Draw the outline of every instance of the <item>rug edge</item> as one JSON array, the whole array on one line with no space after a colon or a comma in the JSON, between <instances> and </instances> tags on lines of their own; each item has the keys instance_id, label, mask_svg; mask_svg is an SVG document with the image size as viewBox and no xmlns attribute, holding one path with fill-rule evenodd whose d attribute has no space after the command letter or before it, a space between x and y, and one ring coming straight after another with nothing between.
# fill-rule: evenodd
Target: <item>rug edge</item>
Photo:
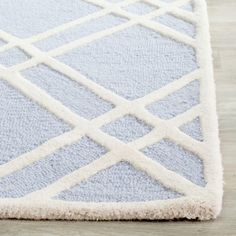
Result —
<instances>
[{"instance_id":1,"label":"rug edge","mask_svg":"<svg viewBox=\"0 0 236 236\"><path fill-rule=\"evenodd\" d=\"M53 200L44 202L37 199L30 201L11 201L12 199L0 202L0 219L16 219L51 220L106 220L104 221L113 220L172 220L176 219L197 220L208 220L215 219L219 214L221 210L221 199L220 195L210 194L209 193L203 197L183 197L179 199L154 201L143 203L145 202L136 203L138 202L128 203L109 203L111 204L103 203L81 203L65 202L58 200Z\"/></svg>"}]
</instances>

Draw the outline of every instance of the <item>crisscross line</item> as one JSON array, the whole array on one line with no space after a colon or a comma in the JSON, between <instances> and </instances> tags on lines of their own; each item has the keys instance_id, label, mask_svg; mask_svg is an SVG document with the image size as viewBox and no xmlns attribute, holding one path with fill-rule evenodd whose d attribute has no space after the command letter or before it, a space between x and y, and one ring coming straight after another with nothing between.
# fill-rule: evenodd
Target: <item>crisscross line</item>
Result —
<instances>
[{"instance_id":1,"label":"crisscross line","mask_svg":"<svg viewBox=\"0 0 236 236\"><path fill-rule=\"evenodd\" d=\"M159 15L165 14L168 11L169 7L165 8L167 9L162 8L155 10L148 14L142 16L138 16L134 14L128 12L114 5L112 12L116 14L127 18L129 20L126 22L118 25L105 30L100 31L98 32L71 42L57 48L51 50L47 52L50 56L55 57L65 53L75 48L83 46L96 40L100 39L104 37L136 25L141 25L147 28L155 31L172 38L180 42L182 42L195 48L195 41L194 39L164 25L150 20L149 19ZM101 6L106 7L107 5L105 1L99 0L98 1L92 0L88 1L95 2L101 4Z\"/></svg>"},{"instance_id":2,"label":"crisscross line","mask_svg":"<svg viewBox=\"0 0 236 236\"><path fill-rule=\"evenodd\" d=\"M73 27L78 26L91 20L93 20L112 13L112 10L114 6L124 7L132 3L134 3L138 1L139 0L128 0L117 3L109 3L109 6L99 11L69 22L65 23L61 25L43 32L24 39L24 41L26 41L29 43L34 43L34 42L42 40L51 36ZM159 9L159 14L157 15L161 15L167 12L170 12L175 15L184 19L192 22L196 22L196 20L192 12L187 12L179 8L179 6L183 5L186 1L187 2L191 0L180 1L170 4L172 5L160 1L152 0L146 0L144 1L150 3L153 5L164 8L164 11ZM0 52L4 51L18 45L16 42L11 42L6 45L5 45L0 48ZM167 10L165 8L168 6ZM89 0L87 0L88 3Z\"/></svg>"},{"instance_id":3,"label":"crisscross line","mask_svg":"<svg viewBox=\"0 0 236 236\"><path fill-rule=\"evenodd\" d=\"M121 102L117 104L117 107L98 117L92 120L95 126L100 127L127 114L132 114L150 124L154 127L164 127L163 125L166 123L173 123L172 125L174 126L174 121L178 116L173 119L168 121L162 120L152 115L144 109L145 105L153 102L175 91L175 87L178 89L184 86L193 80L197 78L198 73L196 71L174 82L175 86L171 86L170 84L160 89L159 93L156 91L141 98L133 101L128 101L124 99L121 99ZM10 82L24 93L28 95L28 91L33 90L37 92L37 93L31 95L32 99L37 101L44 106L47 102L47 101L52 99L48 94L44 93L36 86L32 84L21 76L17 75L13 76L18 78L17 80L8 78L9 82ZM62 104L55 100L54 104L48 105L46 107L59 117L74 126L77 126L80 122L77 121L77 115L72 112L66 107L62 106ZM110 98L109 101L114 103L112 98ZM182 118L183 122L189 121ZM60 106L60 109L56 109L56 106ZM144 113L148 118L143 117ZM189 141L193 138L188 137ZM195 110L193 108L188 111ZM67 114L66 118L63 114ZM181 126L181 119L179 124ZM168 125L164 128L167 129ZM120 98L118 95L116 98ZM196 116L200 114L195 114ZM195 147L195 152L197 152ZM44 100L41 98L45 98ZM1 73L4 74L4 72ZM192 119L192 117L189 118Z\"/></svg>"},{"instance_id":4,"label":"crisscross line","mask_svg":"<svg viewBox=\"0 0 236 236\"><path fill-rule=\"evenodd\" d=\"M134 25L137 24L145 26L145 27L159 32L164 35L168 36L175 39L176 40L192 46L193 47L195 47L195 40L190 37L183 34L162 24L150 20L151 18L160 16L168 12L172 12L172 6L178 6L183 4L183 2L188 2L188 0L180 0L182 1L177 1L166 6L161 5L156 3L155 5L160 7L158 8L160 9L154 10L150 13L143 15L137 15L132 13L125 10L119 6L113 5L114 6L113 10L112 10L114 14L120 15L129 19L129 22L133 22ZM85 0L87 1L98 4L102 7L106 7L111 6L109 5L111 4L104 0Z\"/></svg>"},{"instance_id":5,"label":"crisscross line","mask_svg":"<svg viewBox=\"0 0 236 236\"><path fill-rule=\"evenodd\" d=\"M52 153L59 148L71 143L80 138L81 129L75 127L75 129L50 140L32 151L22 155L5 164L0 167L0 177L4 176L24 167L41 158ZM162 129L158 128L154 128L150 133L130 143L134 148L139 149L152 144L156 142L167 135L167 127L165 126L165 122L172 123L177 127L184 123L194 119L196 116L200 116L200 106L196 106L184 113L179 115L174 118L164 122L156 117L152 117L154 124L160 122L158 127L163 127ZM196 71L160 89L141 98L134 101L136 103L140 104L141 108L150 103L150 97L154 100L159 99L169 93L167 88L176 87L177 89L184 86L197 77L198 73ZM128 107L123 106L119 106L104 114L103 114L92 120L93 124L98 128L127 114ZM45 101L51 98L46 94L41 95L41 90L34 86L33 87L22 86L25 81L17 77L19 82L17 88L21 90L24 94L32 90L36 92L32 99L42 103L43 107L44 105L42 98L46 96ZM67 109L60 107L61 113L56 112L58 111L52 110L56 106L53 104L47 108L59 117L74 126L77 125L76 117ZM179 132L179 137L186 136L184 144L188 143L193 144L186 149L193 150L201 157L205 157L195 148L203 145L190 138L181 132L176 128L174 128L175 132ZM176 136L173 135L169 138L176 139ZM138 115L134 114L142 119L144 117ZM147 112L144 109L141 114ZM63 115L66 114L66 120Z\"/></svg>"},{"instance_id":6,"label":"crisscross line","mask_svg":"<svg viewBox=\"0 0 236 236\"><path fill-rule=\"evenodd\" d=\"M98 0L100 1L88 0L85 1L91 2L97 5L99 3L103 10L89 15L74 21L67 23L45 32L25 39L18 39L17 41L13 41L6 45L0 48L0 52L4 51L11 48L15 46L21 46L21 42L26 43L32 43L39 40L39 39L43 39L67 29L80 24L85 23L90 20L99 18L108 14L113 13L117 14L129 19L129 21L113 27L98 32L74 41L50 51L48 53L54 56L60 55L60 54L72 49L83 45L118 31L123 30L137 24L142 24L146 27L152 29L172 38L190 45L195 47L194 39L168 27L158 23L147 20L153 17L162 15L168 12L176 11L181 10L177 7L190 0L180 0L176 2L166 5L160 4L155 3L156 6L163 6L158 9L153 11L150 13L143 16L138 16L123 10L120 8L138 0L134 0L126 1L116 4L108 3L106 1ZM180 12L178 16L181 17L181 14L185 12L185 11ZM1 36L5 39L4 35ZM184 15L183 18L187 18ZM8 42L8 37L6 39ZM172 13L175 14L175 12Z\"/></svg>"},{"instance_id":7,"label":"crisscross line","mask_svg":"<svg viewBox=\"0 0 236 236\"><path fill-rule=\"evenodd\" d=\"M191 12L186 11L180 8L178 8L190 2L192 0L185 0L183 1L175 1L173 5L173 3L170 4L172 4L169 11L168 9L166 13L170 13L169 12L177 17L179 17L185 20L189 21L196 24L197 20L194 14ZM144 0L144 2L146 2L157 7L169 7L169 4L171 3L167 3L159 0Z\"/></svg>"},{"instance_id":8,"label":"crisscross line","mask_svg":"<svg viewBox=\"0 0 236 236\"><path fill-rule=\"evenodd\" d=\"M110 150L124 150L124 153L126 153L125 158L121 157L122 160L127 160L127 158L133 163L137 162L136 158L131 160L129 156L140 156L140 158L146 158L146 156L138 151L130 147L129 144L125 144L115 138L108 135L104 133L95 126L93 125L92 121L88 121L74 114L73 119L77 121L76 127L79 128L80 136L87 135ZM35 86L30 84L29 82L25 81L18 75L13 76L5 75L3 72L3 76L8 82L22 91L30 97L34 100L45 106L45 101L50 104L46 104L48 110L53 112L52 109L56 110L60 110L60 117L66 120L68 117L67 112L68 112L66 108L48 95ZM168 172L172 172L172 180L170 183L166 183L163 178L159 177L159 180L166 185L173 188L173 186L168 185L172 182L173 183L175 178L179 179L178 182L180 185L179 187L175 186L174 189L178 189L181 188L183 193L187 194L186 192L189 186L185 188L185 182L191 182L177 174L173 172L168 170L159 164L156 164L156 166L158 173ZM199 187L192 183L188 183L192 185L192 189ZM29 91L34 91L34 93L29 93ZM170 173L167 174L170 176ZM44 99L42 98L47 97ZM61 107L58 109L56 108ZM70 113L73 114L73 112Z\"/></svg>"},{"instance_id":9,"label":"crisscross line","mask_svg":"<svg viewBox=\"0 0 236 236\"><path fill-rule=\"evenodd\" d=\"M141 168L144 162L154 167L155 171L153 173L148 173L153 176L156 170L160 174L154 177L158 179L167 186L172 187L188 195L190 193L189 189L193 192L199 192L201 188L182 177L174 172L168 170L158 163L154 163L142 153L134 148L141 147L142 141L138 140L141 144L137 145L137 143L125 144L117 139L102 132L97 125L102 125L96 119L88 121L80 117L65 107L58 101L48 95L39 88L24 79L16 73L11 71L18 71L12 69L8 70L2 69L4 79L30 97L67 122L77 127L72 131L64 135L68 135L70 142L77 140L84 135L87 135L102 144L110 150L108 154L112 156L115 155L109 153L117 153L117 149L122 151L126 156L125 158L120 156L117 160L117 156L113 161L126 160ZM107 96L109 101L119 106L110 112L114 112L115 116L123 110L124 114L128 114L127 109L136 108L129 111L138 117L139 117L148 123L150 123L154 126L154 130L158 130L164 136L168 135L172 137L171 132L178 136L180 140L184 139L190 143L191 138L185 136L181 137L181 132L174 125L174 120L171 126L167 121L163 121L153 116L143 108L148 100L150 102L156 98L152 92L148 98L145 96L138 101L130 102L111 92L103 88L101 92L103 96ZM52 64L57 67L63 65L63 64L54 59L37 49L26 41L17 38L2 32L8 39L17 45L21 45L26 52L34 56L40 55L41 60L53 68ZM62 142L62 135L54 139L57 145L55 145L54 150L69 143L67 139L66 143ZM44 189L35 192L43 192L52 189L62 181L63 183L63 178ZM28 159L27 154L19 159L26 161L21 163L21 167L28 164ZM114 11L117 13L127 14L122 10ZM88 81L82 83L88 86L94 86L94 83L88 85ZM173 186L176 179L178 180L178 186ZM65 178L70 178L74 173L65 176ZM111 122L113 119L105 119L106 122ZM81 175L81 169L80 169L75 172ZM72 68L71 73L78 75ZM151 134L153 140L156 131ZM79 75L81 81L86 81ZM100 90L102 87L96 87L96 90ZM37 149L36 154L37 158L41 158L42 156L37 156ZM160 97L160 93L154 94ZM195 145L189 145L192 149ZM31 93L30 91L34 91L36 93ZM168 92L172 92L171 88ZM169 179L165 179L167 175ZM135 22L138 22L135 17ZM143 139L145 142L145 135ZM36 62L37 65L40 62ZM33 159L34 162L37 159ZM71 185L71 182L67 184ZM108 95L103 95L108 93ZM111 114L109 113L107 117ZM103 158L102 156L99 160Z\"/></svg>"},{"instance_id":10,"label":"crisscross line","mask_svg":"<svg viewBox=\"0 0 236 236\"><path fill-rule=\"evenodd\" d=\"M116 95L110 91L94 83L82 76L80 74L69 67L63 64L52 58L46 57L47 61L45 64L47 64L56 70L60 72L65 74L65 71L70 71L74 72L66 75L70 77L68 78L72 78L80 83L84 85L103 98L110 101L114 104L118 106L121 105L123 106L123 111L128 110L132 108L134 104ZM45 54L33 46L31 44L31 47L27 46L27 52L33 55L37 54L37 55L41 54L43 59L45 55ZM6 34L4 35L12 40L18 40L18 38ZM151 102L153 102L159 98L151 100L150 101L149 95L142 97L142 99L149 99L151 104ZM142 118L142 113L140 116L136 111L136 115L141 118ZM119 106L118 108L119 114L124 114L119 110ZM112 111L113 113L117 113L116 111ZM147 123L151 123L148 120L147 121ZM172 88L176 90L174 86ZM134 103L138 104L138 101ZM155 124L157 122L154 122L154 126ZM126 104L125 108L124 104ZM114 119L116 118L118 117L114 117ZM81 79L79 78L82 77Z\"/></svg>"},{"instance_id":11,"label":"crisscross line","mask_svg":"<svg viewBox=\"0 0 236 236\"><path fill-rule=\"evenodd\" d=\"M140 152L134 153L127 153L127 148L118 150L112 151L106 154L97 160L75 171L70 174L65 176L44 188L40 190L30 193L24 197L29 198L41 196L48 198L54 197L59 193L76 185L94 175L98 172L106 169L119 162L124 160L129 162L136 168L141 170L145 172L150 176L158 180L168 187L186 195L187 196L191 196L196 195L200 196L204 194L204 188L198 186L189 181L184 178L179 176L175 180L175 176L172 171L166 170L163 166L152 160L148 158L144 155L140 155ZM127 156L123 159L122 156Z\"/></svg>"},{"instance_id":12,"label":"crisscross line","mask_svg":"<svg viewBox=\"0 0 236 236\"><path fill-rule=\"evenodd\" d=\"M64 31L73 27L81 25L88 22L89 21L94 20L112 13L112 7L108 7L102 9L98 11L72 21L63 24L43 32L24 39L22 39L22 41L29 43L33 43L47 38L56 34ZM21 40L21 39L19 41L15 40L16 41L12 41L5 45L0 48L0 52L2 52L11 48L15 46L20 46ZM136 0L126 0L126 1L119 3L117 3L117 5L124 6L133 2L138 1ZM5 37L3 34L3 39L5 39ZM8 38L6 35L6 40L8 40ZM3 30L2 33L4 33Z\"/></svg>"},{"instance_id":13,"label":"crisscross line","mask_svg":"<svg viewBox=\"0 0 236 236\"><path fill-rule=\"evenodd\" d=\"M123 116L123 115L127 114L127 110L131 114L132 114L145 121L153 126L161 126L164 121L153 116L149 113L143 109L140 113L138 107L142 108L148 104L158 100L163 97L168 95L168 94L173 92L182 87L193 80L197 78L198 72L196 71L176 81L159 90L149 94L139 99L133 101L129 101L125 99L98 85L83 77L80 81L78 79L80 75L77 72L74 78L76 81L84 85L90 89L101 97L109 101L117 106L116 108L105 114L100 117L96 118L94 122L98 123L100 119L100 125L104 125L106 123L103 121L111 122L111 121ZM58 61L54 59L50 59L56 64L60 64L56 68L50 63L44 63L47 64L56 70L64 74L67 69L63 67L63 63L58 63ZM77 124L76 120L74 119L76 121L68 120L65 121L69 123L76 126ZM96 86L96 89L94 89L94 86L88 86L88 83ZM71 119L74 118L72 114L68 113ZM66 73L68 77L73 79L71 75ZM145 113L147 118L143 117ZM105 117L111 117L107 120ZM186 137L191 140L191 137ZM196 153L196 148L194 150Z\"/></svg>"},{"instance_id":14,"label":"crisscross line","mask_svg":"<svg viewBox=\"0 0 236 236\"><path fill-rule=\"evenodd\" d=\"M20 39L4 32L5 31L0 31L0 34L4 40L8 41L13 44L20 47L34 57L29 60L11 67L11 70L16 71L26 69L32 66L44 61L46 55L53 56L57 56L66 52L74 48L77 48L93 41L109 35L134 25L143 23L144 26L158 32L164 33L161 29L165 31L170 33L168 36L178 40L178 36L175 36L179 34L182 38L187 37L187 41L193 41L189 44L194 44L193 39L178 32L170 28L158 23L150 21L145 21L146 17L148 19L154 15L159 15L163 14L167 12L171 12L171 6L175 4L178 6L184 3L182 2L188 2L185 0L181 0L168 5L165 9L164 7L143 16L137 16L133 14L127 12L121 9L118 4L108 4L104 1L98 0L100 1L88 0L87 1L99 3L100 2L101 6L105 8L111 8L114 13L119 14L125 14L130 20L117 26L106 29L82 38L71 42L64 45L48 52L44 52L43 57L39 49L36 55L29 52L28 48L29 44L29 39ZM121 13L117 12L117 9L122 12ZM6 45L8 48L12 45Z\"/></svg>"}]
</instances>

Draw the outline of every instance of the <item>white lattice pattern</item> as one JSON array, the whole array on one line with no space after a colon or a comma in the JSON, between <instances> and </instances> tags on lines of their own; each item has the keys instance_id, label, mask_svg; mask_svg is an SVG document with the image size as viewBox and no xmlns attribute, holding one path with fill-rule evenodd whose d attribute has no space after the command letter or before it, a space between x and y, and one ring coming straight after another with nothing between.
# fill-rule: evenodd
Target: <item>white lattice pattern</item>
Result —
<instances>
[{"instance_id":1,"label":"white lattice pattern","mask_svg":"<svg viewBox=\"0 0 236 236\"><path fill-rule=\"evenodd\" d=\"M8 43L0 48L0 53L17 46L32 57L28 60L8 68L0 67L1 78L5 80L18 90L47 109L61 119L73 126L72 130L50 140L39 146L35 149L16 158L7 163L0 166L0 177L5 176L51 154L60 148L80 140L85 135L107 148L109 152L91 163L65 176L44 188L29 194L22 198L22 202L38 198L52 203L57 201L50 199L62 191L70 188L100 171L109 167L123 160L129 162L135 167L144 171L167 187L182 193L189 199L194 196L203 197L214 188L214 183L218 181L212 177L216 171L211 169L214 161L212 159L215 154L211 146L218 142L212 138L215 125L214 111L211 107L213 103L208 97L209 86L206 80L210 73L206 72L207 60L199 47L207 29L202 29L201 8L199 2L195 1L195 12L189 12L180 8L190 2L190 0L178 0L168 3L158 0L147 0L143 1L156 7L156 9L145 15L136 15L124 9L128 5L137 2L137 0L128 0L114 3L104 0L85 0L88 2L100 6L101 10L78 19L64 24L28 38L22 39L0 30L0 37ZM173 39L193 47L196 51L199 63L198 69L167 85L142 97L132 101L127 100L87 78L79 72L58 60L55 57L119 31L135 25L141 25ZM19 72L42 63L86 87L102 98L114 104L115 108L95 118L90 121L81 117L75 113L41 89L24 78ZM144 155L140 150L163 139L164 137L172 140L186 149L196 154L204 163L204 171L207 187L201 187L188 180L181 175L168 169ZM163 120L153 115L147 110L146 106L161 99L195 80L200 80L201 88L201 101L204 101L181 114L169 120ZM127 18L126 22L86 36L58 47L47 52L43 52L33 45L36 42L78 25L82 25L93 19L97 19L110 13ZM125 143L101 130L101 127L128 114L132 115L154 127L150 133L129 143ZM193 38L152 20L155 17L160 16L169 13L177 17L192 23L197 26L197 37ZM203 143L194 139L182 132L179 127L184 124L191 121L196 117L200 117L204 139Z\"/></svg>"}]
</instances>

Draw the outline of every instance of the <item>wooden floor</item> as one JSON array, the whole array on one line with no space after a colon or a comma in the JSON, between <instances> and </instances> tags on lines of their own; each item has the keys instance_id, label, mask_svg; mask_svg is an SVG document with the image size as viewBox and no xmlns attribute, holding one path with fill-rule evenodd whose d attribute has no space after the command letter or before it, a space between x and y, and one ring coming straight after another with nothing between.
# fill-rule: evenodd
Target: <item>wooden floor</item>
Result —
<instances>
[{"instance_id":1,"label":"wooden floor","mask_svg":"<svg viewBox=\"0 0 236 236\"><path fill-rule=\"evenodd\" d=\"M220 128L221 147L223 156L225 187L224 202L222 214L216 221L206 222L190 222L186 221L178 222L73 222L53 221L55 222L43 221L38 222L30 221L14 221L6 220L0 221L0 235L21 235L25 236L28 235L32 236L39 235L41 236L58 235L74 236L79 235L83 236L104 235L130 235L128 236L149 235L179 235L183 236L188 235L208 235L221 236L236 235L236 0L207 0L210 22L212 39L212 43L214 54L215 76L217 87L217 99Z\"/></svg>"}]
</instances>

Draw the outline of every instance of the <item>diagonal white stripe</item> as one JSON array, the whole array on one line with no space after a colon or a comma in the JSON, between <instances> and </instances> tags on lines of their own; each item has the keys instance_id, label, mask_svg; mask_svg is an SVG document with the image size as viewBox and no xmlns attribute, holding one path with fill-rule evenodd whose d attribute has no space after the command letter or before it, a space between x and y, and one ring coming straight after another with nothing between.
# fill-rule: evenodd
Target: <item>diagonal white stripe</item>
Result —
<instances>
[{"instance_id":1,"label":"diagonal white stripe","mask_svg":"<svg viewBox=\"0 0 236 236\"><path fill-rule=\"evenodd\" d=\"M187 14L176 8L189 1L182 0L166 5L157 0L156 4L161 8L153 12L144 16L137 16L122 9L122 4L109 4L105 1L97 0L96 3L105 9L78 20L60 26L36 36L23 40L1 31L0 36L9 43L4 49L17 45L34 57L31 60L17 65L9 69L1 68L3 78L32 99L36 101L58 116L77 128L69 134L67 142L62 140L61 136L49 141L58 143L55 147L57 149L80 138L85 133L99 143L107 147L110 151L108 155L109 160L104 156L84 168L90 173L86 178L98 171L100 167L96 165L97 161L102 166L111 163L115 163L120 160L121 150L123 154L122 159L130 162L135 166L142 169L142 165L146 165L148 174L157 179L167 186L178 190L188 195L192 193L196 194L202 191L200 187L192 183L176 173L168 170L159 164L153 162L143 154L136 149L147 145L147 138L144 137L133 143L125 144L115 138L104 133L98 129L103 118L106 123L110 122L118 116L119 112L124 115L132 113L138 117L142 118L145 122L150 123L154 126L154 131L149 134L150 140L155 141L167 135L175 140L189 149L201 154L201 158L204 159L206 150L201 145L182 133L176 126L181 124L182 120L178 117L170 122L163 121L153 116L143 108L145 105L154 101L167 94L175 91L177 86L182 86L195 78L198 72L194 72L178 81L171 84L159 91L151 93L141 99L134 102L130 102L92 82L71 68L59 62L51 57L62 54L70 50L137 24L141 24L158 32L162 33L175 39L195 47L195 40L178 32L160 24L150 21L152 17L170 12L181 15L183 12L183 17L195 19L191 14ZM18 71L35 65L42 62L67 75L71 78L81 83L102 97L117 105L116 109L91 121L85 120L74 113L40 89L26 80L18 74ZM120 25L107 29L72 42L58 48L47 53L43 53L31 44L38 39L42 39L76 25L82 24L90 20L111 12L126 17L130 20ZM56 182L46 188L31 194L37 194L44 193L46 197L55 193L60 185L65 189L68 185L72 186L78 179L73 179L73 175L83 178L83 170L79 169ZM38 149L36 149L29 153L24 155L9 163L8 168L12 171L22 167L40 158L47 154L46 152L34 156ZM189 117L193 116L192 109L183 116ZM24 160L24 164L20 166L14 167L20 163L20 160ZM135 1L130 0L125 3L128 4ZM159 135L155 135L157 130L159 130ZM41 145L38 150L44 150ZM89 2L96 2L93 0L86 0Z\"/></svg>"}]
</instances>

